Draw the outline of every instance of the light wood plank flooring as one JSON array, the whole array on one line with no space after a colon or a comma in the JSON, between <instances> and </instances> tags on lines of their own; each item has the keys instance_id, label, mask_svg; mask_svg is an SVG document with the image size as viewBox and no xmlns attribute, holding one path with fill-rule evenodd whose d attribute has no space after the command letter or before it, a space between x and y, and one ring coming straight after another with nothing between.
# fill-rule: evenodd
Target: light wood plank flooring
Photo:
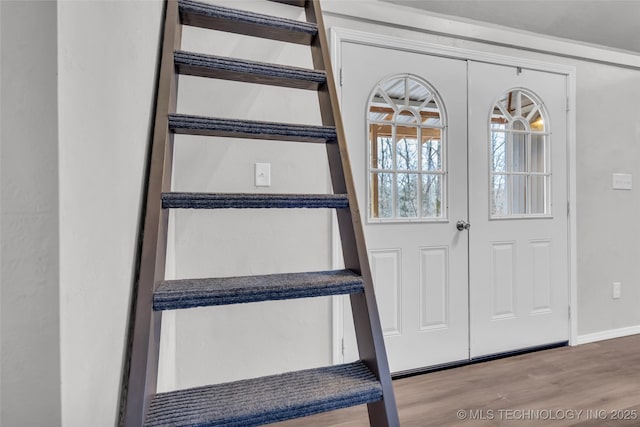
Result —
<instances>
[{"instance_id":1,"label":"light wood plank flooring","mask_svg":"<svg viewBox=\"0 0 640 427\"><path fill-rule=\"evenodd\" d=\"M394 384L402 427L456 426L463 427L498 426L542 426L605 427L640 426L640 335L627 337L572 347L565 347L501 359L433 373L396 380ZM365 405L276 424L280 427L322 427L326 426L347 427L369 427Z\"/></svg>"}]
</instances>

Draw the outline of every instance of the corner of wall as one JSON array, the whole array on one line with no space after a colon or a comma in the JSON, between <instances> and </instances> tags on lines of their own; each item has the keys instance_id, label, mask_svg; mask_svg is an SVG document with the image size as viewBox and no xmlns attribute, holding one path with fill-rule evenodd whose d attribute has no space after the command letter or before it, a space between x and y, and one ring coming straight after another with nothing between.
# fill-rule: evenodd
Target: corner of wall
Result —
<instances>
[{"instance_id":1,"label":"corner of wall","mask_svg":"<svg viewBox=\"0 0 640 427\"><path fill-rule=\"evenodd\" d=\"M0 342L2 353L0 391L2 395L0 425L48 425L53 427L61 425L60 326L59 291L58 132L57 51L57 1L24 2L3 0L0 4L0 90L2 94L0 101L0 189L0 227L2 231L2 246L0 256Z\"/></svg>"}]
</instances>

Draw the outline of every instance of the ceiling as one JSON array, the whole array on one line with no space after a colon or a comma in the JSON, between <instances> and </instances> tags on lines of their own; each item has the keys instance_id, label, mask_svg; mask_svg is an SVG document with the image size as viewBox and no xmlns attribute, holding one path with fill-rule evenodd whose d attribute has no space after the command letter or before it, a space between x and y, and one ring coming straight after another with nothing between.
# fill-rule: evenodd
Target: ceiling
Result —
<instances>
[{"instance_id":1,"label":"ceiling","mask_svg":"<svg viewBox=\"0 0 640 427\"><path fill-rule=\"evenodd\" d=\"M382 0L388 2L448 15L510 27L542 34L631 51L640 53L640 0Z\"/></svg>"}]
</instances>

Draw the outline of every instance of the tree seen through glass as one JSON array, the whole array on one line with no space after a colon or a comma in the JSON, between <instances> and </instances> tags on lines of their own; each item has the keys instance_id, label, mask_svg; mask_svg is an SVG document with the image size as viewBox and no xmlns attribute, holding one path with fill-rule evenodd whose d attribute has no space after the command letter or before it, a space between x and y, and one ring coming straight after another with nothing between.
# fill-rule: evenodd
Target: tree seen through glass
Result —
<instances>
[{"instance_id":1,"label":"tree seen through glass","mask_svg":"<svg viewBox=\"0 0 640 427\"><path fill-rule=\"evenodd\" d=\"M378 84L370 100L368 117L370 162L369 167L370 184L369 205L369 217L373 219L436 219L444 217L443 203L445 188L445 165L443 136L444 122L435 92L424 82L412 76L404 75L388 79Z\"/></svg>"},{"instance_id":2,"label":"tree seen through glass","mask_svg":"<svg viewBox=\"0 0 640 427\"><path fill-rule=\"evenodd\" d=\"M544 105L532 94L523 89L514 89L502 95L494 106L490 121L490 212L492 217L497 218L528 215L550 215L550 190L551 176L549 154L549 129L545 119Z\"/></svg>"}]
</instances>

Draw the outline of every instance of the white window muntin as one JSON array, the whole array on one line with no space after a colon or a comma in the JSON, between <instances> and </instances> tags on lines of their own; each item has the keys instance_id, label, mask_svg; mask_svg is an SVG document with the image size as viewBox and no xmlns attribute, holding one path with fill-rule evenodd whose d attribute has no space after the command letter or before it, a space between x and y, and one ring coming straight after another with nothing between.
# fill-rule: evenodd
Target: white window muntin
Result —
<instances>
[{"instance_id":1,"label":"white window muntin","mask_svg":"<svg viewBox=\"0 0 640 427\"><path fill-rule=\"evenodd\" d=\"M552 218L551 189L552 176L551 172L550 129L549 119L543 104L534 93L524 88L514 88L505 92L493 105L489 120L489 218L497 220L535 218ZM495 138L500 136L504 147L504 165L502 170L497 170L495 158ZM505 205L500 209L496 208L496 198L494 193L498 188L496 182L501 180L504 184L502 199ZM515 95L513 111L508 110L502 102L511 95ZM514 160L518 154L524 158L524 164L515 165ZM538 153L534 153L532 140L535 136L539 139L536 143ZM516 149L515 137L524 138L519 141L520 149ZM530 102L525 108L522 103L523 96ZM495 119L506 120L506 123L496 124ZM515 125L522 126L519 130Z\"/></svg>"},{"instance_id":2,"label":"white window muntin","mask_svg":"<svg viewBox=\"0 0 640 427\"><path fill-rule=\"evenodd\" d=\"M411 74L399 74L383 79L373 88L367 107L367 180L368 184L367 199L367 220L372 223L389 222L422 222L447 221L447 171L446 116L442 101L437 93L425 80ZM391 139L391 167L383 168L373 166L372 125L384 126L392 131L384 133ZM375 216L373 200L376 196L373 194L374 176L379 177L381 173L391 175L391 215L387 217ZM416 179L415 202L418 213L414 216L400 216L398 210L398 178L404 175L409 175ZM398 128L410 128L415 129L417 152L416 156L417 166L404 168L398 166L398 143L408 138L399 137ZM423 217L423 181L425 177L437 177L440 188L439 193L439 216ZM425 169L423 161L424 135L431 130L437 130L440 138L434 139L439 145L439 169ZM402 79L404 83L404 99L397 102L391 98L383 87L385 83ZM393 111L393 120L371 119L371 108L378 106L390 107ZM407 95L410 82L429 93L421 102L412 101ZM436 114L438 124L425 124L421 113ZM411 120L401 119L408 116L412 116ZM384 103L379 102L380 98L384 99ZM436 108L428 106L433 103Z\"/></svg>"}]
</instances>

